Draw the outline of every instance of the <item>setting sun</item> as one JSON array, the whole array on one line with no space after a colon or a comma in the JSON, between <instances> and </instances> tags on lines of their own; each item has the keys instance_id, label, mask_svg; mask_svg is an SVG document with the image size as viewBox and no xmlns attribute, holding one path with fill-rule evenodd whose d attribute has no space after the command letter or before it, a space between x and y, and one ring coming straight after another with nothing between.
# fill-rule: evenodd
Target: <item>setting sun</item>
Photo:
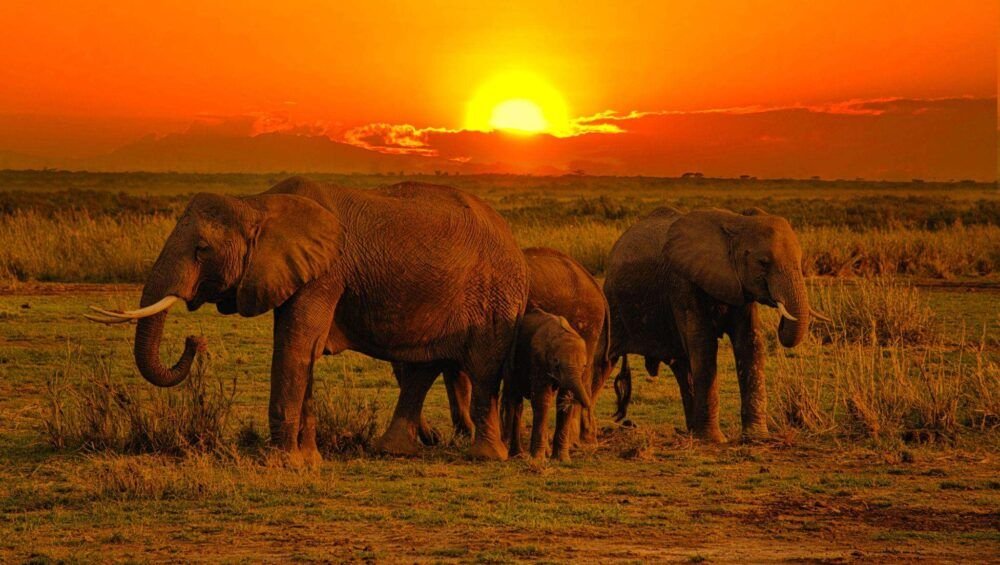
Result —
<instances>
[{"instance_id":1,"label":"setting sun","mask_svg":"<svg viewBox=\"0 0 1000 565\"><path fill-rule=\"evenodd\" d=\"M524 134L549 133L558 136L570 134L570 122L567 106L560 93L549 83L536 75L524 72L508 72L494 77L480 86L467 106L465 125L466 129L480 131L500 130Z\"/></svg>"},{"instance_id":2,"label":"setting sun","mask_svg":"<svg viewBox=\"0 0 1000 565\"><path fill-rule=\"evenodd\" d=\"M513 99L501 103L493 109L489 124L496 129L528 133L534 133L546 131L549 125L542 111L537 104L532 101L524 99Z\"/></svg>"}]
</instances>

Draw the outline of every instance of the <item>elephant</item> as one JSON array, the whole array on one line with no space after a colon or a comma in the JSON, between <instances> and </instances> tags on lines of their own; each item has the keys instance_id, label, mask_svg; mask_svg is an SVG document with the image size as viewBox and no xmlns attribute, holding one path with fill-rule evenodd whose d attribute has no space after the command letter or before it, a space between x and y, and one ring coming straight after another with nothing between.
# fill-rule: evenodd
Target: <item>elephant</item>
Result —
<instances>
[{"instance_id":1,"label":"elephant","mask_svg":"<svg viewBox=\"0 0 1000 565\"><path fill-rule=\"evenodd\" d=\"M612 314L611 361L624 358L614 386L619 400L615 420L624 420L631 397L631 376L627 353L643 355L650 374L654 376L661 361L671 368L679 385L687 429L696 437L714 442L727 441L719 427L717 365L718 340L726 333L732 342L740 391L742 432L746 438L764 438L768 434L764 360L765 348L759 328L758 303L778 309L781 315L777 336L784 347L796 347L807 334L811 317L826 318L810 308L801 267L802 252L796 235L788 221L755 208L739 214L723 209L698 209L685 214L671 207L660 207L623 232L610 253L604 287Z\"/></svg>"},{"instance_id":2,"label":"elephant","mask_svg":"<svg viewBox=\"0 0 1000 565\"><path fill-rule=\"evenodd\" d=\"M590 397L594 403L612 369L609 354L611 325L608 304L601 287L585 267L564 253L548 248L534 247L523 250L529 273L529 287L528 308L537 309L565 318L587 345L590 379ZM566 436L556 435L555 447L557 451L568 449L575 440L574 436L578 431L583 442L594 445L597 441L594 410L581 411L575 403L571 412L557 412L557 427L567 430ZM472 430L472 422L468 414L468 381L461 373L445 372L445 379L455 431L461 434ZM505 422L503 428L505 435L512 427ZM569 425L564 426L559 421L570 417Z\"/></svg>"},{"instance_id":3,"label":"elephant","mask_svg":"<svg viewBox=\"0 0 1000 565\"><path fill-rule=\"evenodd\" d=\"M389 426L376 446L387 453L411 455L421 447L416 437L423 401L436 376L446 370L459 370L469 378L472 417L477 432L469 451L472 457L503 460L508 456L499 425L499 389L504 371L509 371L516 332L528 300L527 265L506 222L481 199L446 186L408 182L370 190L320 185L298 176L282 181L261 194L242 197L195 194L168 237L144 285L138 310L123 313L100 309L90 318L106 323L136 320L134 356L141 375L155 386L176 386L188 376L195 353L204 347L204 338L188 336L181 359L171 368L160 363L159 348L168 308L182 301L190 311L212 302L220 313L252 317L274 310L269 419L271 440L295 465L319 463L312 404L313 366L320 356L352 350L393 363L401 391Z\"/></svg>"},{"instance_id":4,"label":"elephant","mask_svg":"<svg viewBox=\"0 0 1000 565\"><path fill-rule=\"evenodd\" d=\"M558 398L557 409L560 414L568 414L577 402L586 411L591 411L590 381L589 374L592 358L585 340L573 329L565 318L547 313L539 309L531 309L525 314L518 334L513 373L504 385L503 401L510 417L506 419L505 426L509 421L509 451L512 456L520 453L520 420L524 398L530 398L533 414L530 448L532 457L538 459L546 458L548 447L548 413L554 397ZM569 458L568 426L571 418L563 417L557 420L555 454L561 460L566 462Z\"/></svg>"}]
</instances>

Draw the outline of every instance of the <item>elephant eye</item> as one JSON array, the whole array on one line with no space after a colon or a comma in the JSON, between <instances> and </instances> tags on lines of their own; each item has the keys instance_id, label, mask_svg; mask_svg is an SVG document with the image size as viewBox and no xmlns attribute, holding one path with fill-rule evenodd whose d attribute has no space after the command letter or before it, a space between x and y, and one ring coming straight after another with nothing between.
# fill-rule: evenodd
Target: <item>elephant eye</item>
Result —
<instances>
[{"instance_id":1,"label":"elephant eye","mask_svg":"<svg viewBox=\"0 0 1000 565\"><path fill-rule=\"evenodd\" d=\"M210 247L208 243L201 241L196 246L196 254L199 258L203 256L209 251Z\"/></svg>"}]
</instances>

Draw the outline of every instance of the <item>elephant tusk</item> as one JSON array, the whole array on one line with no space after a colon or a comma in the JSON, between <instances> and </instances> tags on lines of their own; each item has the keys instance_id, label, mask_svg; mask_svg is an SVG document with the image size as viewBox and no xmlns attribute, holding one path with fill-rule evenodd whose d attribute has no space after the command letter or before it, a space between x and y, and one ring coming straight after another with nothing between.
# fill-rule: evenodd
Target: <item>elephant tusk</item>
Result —
<instances>
[{"instance_id":1,"label":"elephant tusk","mask_svg":"<svg viewBox=\"0 0 1000 565\"><path fill-rule=\"evenodd\" d=\"M87 319L91 321L109 325L115 324L128 323L134 320L127 318L114 318L102 316L93 315L89 314L82 315Z\"/></svg>"},{"instance_id":2,"label":"elephant tusk","mask_svg":"<svg viewBox=\"0 0 1000 565\"><path fill-rule=\"evenodd\" d=\"M810 309L810 314L818 320L829 323L831 323L834 321L832 319L811 308Z\"/></svg>"},{"instance_id":3,"label":"elephant tusk","mask_svg":"<svg viewBox=\"0 0 1000 565\"><path fill-rule=\"evenodd\" d=\"M91 310L110 318L119 319L124 321L143 318L151 316L168 309L179 299L177 296L167 296L159 301L146 307L136 310L121 312L116 312L103 309L93 305L89 306Z\"/></svg>"},{"instance_id":4,"label":"elephant tusk","mask_svg":"<svg viewBox=\"0 0 1000 565\"><path fill-rule=\"evenodd\" d=\"M796 317L792 316L781 302L777 302L777 308L782 317L789 319L791 321L798 321Z\"/></svg>"}]
</instances>

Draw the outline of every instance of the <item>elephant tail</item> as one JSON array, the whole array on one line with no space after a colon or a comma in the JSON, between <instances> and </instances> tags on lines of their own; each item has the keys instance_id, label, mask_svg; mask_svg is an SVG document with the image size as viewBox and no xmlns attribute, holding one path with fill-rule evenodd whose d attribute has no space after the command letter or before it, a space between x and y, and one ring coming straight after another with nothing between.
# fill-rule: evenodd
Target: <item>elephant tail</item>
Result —
<instances>
[{"instance_id":1,"label":"elephant tail","mask_svg":"<svg viewBox=\"0 0 1000 565\"><path fill-rule=\"evenodd\" d=\"M626 417L632 394L632 379L627 354L622 354L622 367L615 380L614 385L617 401L617 410L613 416L614 420L618 422L622 421Z\"/></svg>"}]
</instances>

